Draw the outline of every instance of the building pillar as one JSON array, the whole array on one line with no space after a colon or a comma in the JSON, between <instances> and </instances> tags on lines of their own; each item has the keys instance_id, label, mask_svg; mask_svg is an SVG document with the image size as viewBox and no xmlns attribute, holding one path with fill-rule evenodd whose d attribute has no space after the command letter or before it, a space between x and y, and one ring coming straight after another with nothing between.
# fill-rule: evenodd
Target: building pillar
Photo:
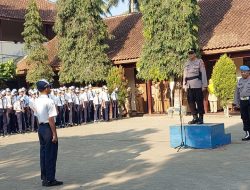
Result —
<instances>
[{"instance_id":1,"label":"building pillar","mask_svg":"<svg viewBox=\"0 0 250 190\"><path fill-rule=\"evenodd\" d=\"M151 114L152 114L152 94L151 89L152 81L147 81L147 97L148 109L148 113Z\"/></svg>"}]
</instances>

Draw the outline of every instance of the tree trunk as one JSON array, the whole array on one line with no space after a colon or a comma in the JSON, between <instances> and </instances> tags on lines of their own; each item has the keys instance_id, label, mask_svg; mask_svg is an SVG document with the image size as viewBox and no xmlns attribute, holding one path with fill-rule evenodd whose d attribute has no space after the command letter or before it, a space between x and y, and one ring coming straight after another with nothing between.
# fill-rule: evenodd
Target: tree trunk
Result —
<instances>
[{"instance_id":1,"label":"tree trunk","mask_svg":"<svg viewBox=\"0 0 250 190\"><path fill-rule=\"evenodd\" d=\"M134 7L135 3L134 0L130 0L130 12L132 13L136 11L134 11Z\"/></svg>"}]
</instances>

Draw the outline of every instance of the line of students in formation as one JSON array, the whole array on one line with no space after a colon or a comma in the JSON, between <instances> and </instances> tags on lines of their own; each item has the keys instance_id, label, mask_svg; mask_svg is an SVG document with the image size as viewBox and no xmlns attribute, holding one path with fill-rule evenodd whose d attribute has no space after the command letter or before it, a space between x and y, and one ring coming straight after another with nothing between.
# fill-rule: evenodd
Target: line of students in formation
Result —
<instances>
[{"instance_id":1,"label":"line of students in formation","mask_svg":"<svg viewBox=\"0 0 250 190\"><path fill-rule=\"evenodd\" d=\"M110 119L110 107L112 107L112 119L118 119L118 87L110 95L106 86L102 86L102 90L93 90L91 85L84 88L80 88L72 86L68 88L66 87L62 87L58 89L53 89L51 94L49 96L55 103L58 113L56 120L56 125L61 128L71 126L83 124L90 122L109 121ZM34 110L33 105L39 95L38 91L36 89L27 91L24 87L18 90L15 89L11 90L8 88L0 92L0 135L6 135L16 133L24 133L28 131L36 131L38 126L38 122L33 110Z\"/></svg>"}]
</instances>

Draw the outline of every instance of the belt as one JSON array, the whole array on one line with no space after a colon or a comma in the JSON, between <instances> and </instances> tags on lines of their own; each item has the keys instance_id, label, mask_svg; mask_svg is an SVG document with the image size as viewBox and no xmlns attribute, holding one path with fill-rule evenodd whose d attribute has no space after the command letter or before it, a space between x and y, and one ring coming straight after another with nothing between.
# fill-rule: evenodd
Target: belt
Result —
<instances>
[{"instance_id":1,"label":"belt","mask_svg":"<svg viewBox=\"0 0 250 190\"><path fill-rule=\"evenodd\" d=\"M39 125L49 125L49 123L39 123Z\"/></svg>"},{"instance_id":2,"label":"belt","mask_svg":"<svg viewBox=\"0 0 250 190\"><path fill-rule=\"evenodd\" d=\"M248 95L247 97L240 97L240 100L249 100L249 99Z\"/></svg>"},{"instance_id":3,"label":"belt","mask_svg":"<svg viewBox=\"0 0 250 190\"><path fill-rule=\"evenodd\" d=\"M198 76L188 77L185 78L185 81L193 80L197 78L200 79L200 78L199 74Z\"/></svg>"}]
</instances>

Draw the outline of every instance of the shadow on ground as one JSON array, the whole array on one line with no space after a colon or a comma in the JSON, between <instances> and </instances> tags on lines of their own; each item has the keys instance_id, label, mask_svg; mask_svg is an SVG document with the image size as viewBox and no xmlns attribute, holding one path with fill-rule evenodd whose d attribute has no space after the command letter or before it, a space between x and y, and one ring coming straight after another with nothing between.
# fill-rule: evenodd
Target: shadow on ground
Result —
<instances>
[{"instance_id":1,"label":"shadow on ground","mask_svg":"<svg viewBox=\"0 0 250 190\"><path fill-rule=\"evenodd\" d=\"M132 190L136 189L149 190L213 190L229 190L234 189L245 190L249 190L250 185L249 172L250 164L249 143L242 143L240 140L242 134L238 128L239 124L227 128L227 132L233 132L233 144L213 150L183 150L177 154L175 150L169 148L168 137L163 143L162 139L152 141L148 141L145 137L159 132L155 129L135 130L127 130L122 132L84 136L76 136L64 138L60 138L58 166L57 176L65 182L65 186L49 189L81 189L100 190L98 189L111 190L115 189L124 190ZM0 147L1 156L0 159L0 190L11 189L42 189L39 178L38 153L38 143L30 142L26 143L14 144ZM144 159L143 155L147 153L154 154L155 160ZM161 161L157 161L157 157L161 156L159 150L165 152L166 158ZM159 149L155 152L153 149Z\"/></svg>"}]
</instances>

